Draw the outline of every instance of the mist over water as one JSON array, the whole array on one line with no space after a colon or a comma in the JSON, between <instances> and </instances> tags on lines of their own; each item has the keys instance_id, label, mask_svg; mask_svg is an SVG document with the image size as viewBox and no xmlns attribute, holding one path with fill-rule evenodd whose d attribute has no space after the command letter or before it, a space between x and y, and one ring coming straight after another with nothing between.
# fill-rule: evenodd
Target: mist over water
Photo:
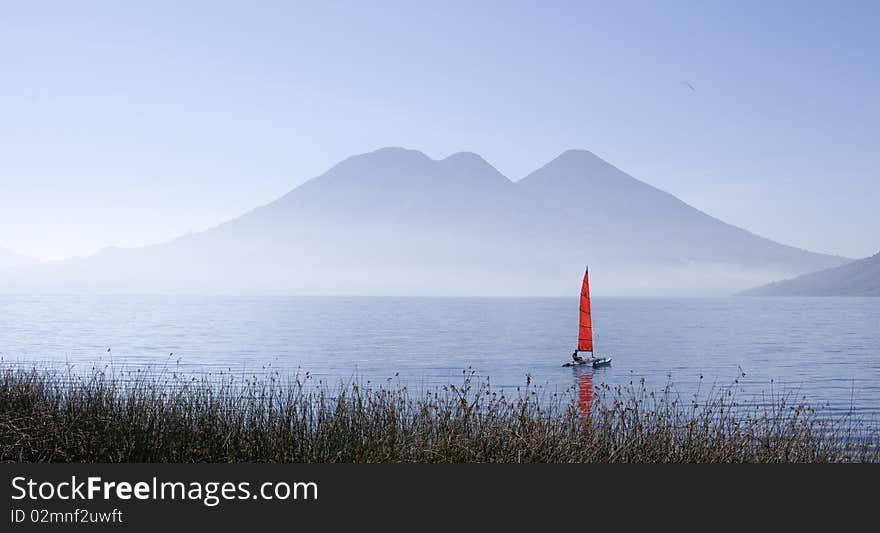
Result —
<instances>
[{"instance_id":1,"label":"mist over water","mask_svg":"<svg viewBox=\"0 0 880 533\"><path fill-rule=\"evenodd\" d=\"M330 385L353 379L376 382L388 379L416 388L460 382L464 371L472 370L478 379L489 379L494 387L511 388L525 384L527 374L533 382L558 393L575 386L585 372L592 372L592 385L625 385L644 376L649 388L660 389L670 377L683 396L716 386L728 386L742 372L740 399L760 399L762 393L788 391L834 413L850 410L871 420L880 410L880 298L593 298L596 354L614 356L613 367L594 370L563 368L576 342L577 298L433 298L313 297L17 296L0 299L0 355L7 364L70 367L76 372L88 372L94 365L123 375L126 369L149 369L197 375L225 372L244 376L278 371L282 378L307 373Z\"/></svg>"}]
</instances>

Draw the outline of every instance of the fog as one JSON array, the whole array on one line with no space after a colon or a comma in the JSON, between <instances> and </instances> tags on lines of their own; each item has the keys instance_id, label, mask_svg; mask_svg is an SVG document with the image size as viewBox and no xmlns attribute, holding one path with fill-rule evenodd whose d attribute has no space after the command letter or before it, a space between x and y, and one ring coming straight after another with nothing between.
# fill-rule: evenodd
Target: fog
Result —
<instances>
[{"instance_id":1,"label":"fog","mask_svg":"<svg viewBox=\"0 0 880 533\"><path fill-rule=\"evenodd\" d=\"M4 248L0 248L0 270L4 269L22 267L35 264L37 261L28 257L18 254Z\"/></svg>"}]
</instances>

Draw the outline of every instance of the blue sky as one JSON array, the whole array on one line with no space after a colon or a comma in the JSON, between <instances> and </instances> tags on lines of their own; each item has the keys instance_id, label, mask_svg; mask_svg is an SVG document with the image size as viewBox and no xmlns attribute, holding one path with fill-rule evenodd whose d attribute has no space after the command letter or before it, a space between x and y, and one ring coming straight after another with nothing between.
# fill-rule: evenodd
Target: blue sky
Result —
<instances>
[{"instance_id":1,"label":"blue sky","mask_svg":"<svg viewBox=\"0 0 880 533\"><path fill-rule=\"evenodd\" d=\"M349 155L393 144L416 148L438 158L462 150L478 152L510 178L517 180L570 147L588 149L628 172L724 220L785 243L859 258L880 250L880 174L880 67L880 2L313 2L0 2L0 245L42 259L89 254L109 245L130 246L157 242L214 225L273 199Z\"/></svg>"}]
</instances>

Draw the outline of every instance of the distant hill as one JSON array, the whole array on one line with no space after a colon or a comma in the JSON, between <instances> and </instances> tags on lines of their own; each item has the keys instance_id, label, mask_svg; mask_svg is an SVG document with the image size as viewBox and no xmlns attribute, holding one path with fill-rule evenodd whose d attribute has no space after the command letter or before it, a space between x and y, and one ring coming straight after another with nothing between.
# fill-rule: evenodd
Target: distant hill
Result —
<instances>
[{"instance_id":1,"label":"distant hill","mask_svg":"<svg viewBox=\"0 0 880 533\"><path fill-rule=\"evenodd\" d=\"M743 292L746 296L869 296L880 297L880 252L870 257L852 262L845 265L808 274L792 279L773 283Z\"/></svg>"},{"instance_id":2,"label":"distant hill","mask_svg":"<svg viewBox=\"0 0 880 533\"><path fill-rule=\"evenodd\" d=\"M188 235L161 245L132 249L109 249L91 257L43 265L5 283L39 290L78 289L95 290L321 294L424 295L560 295L574 292L584 264L590 263L595 294L728 294L765 282L843 264L847 258L824 255L782 245L720 221L631 176L584 150L569 150L520 181L512 182L475 153L459 153L437 161L416 150L386 148L349 158L273 202L202 233Z\"/></svg>"}]
</instances>

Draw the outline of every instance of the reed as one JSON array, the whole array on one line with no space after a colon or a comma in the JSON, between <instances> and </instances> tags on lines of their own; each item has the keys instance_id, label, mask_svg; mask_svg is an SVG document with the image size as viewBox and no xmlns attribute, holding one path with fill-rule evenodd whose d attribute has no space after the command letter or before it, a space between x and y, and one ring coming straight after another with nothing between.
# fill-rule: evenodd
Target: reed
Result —
<instances>
[{"instance_id":1,"label":"reed","mask_svg":"<svg viewBox=\"0 0 880 533\"><path fill-rule=\"evenodd\" d=\"M277 374L241 380L226 375L187 379L174 374L134 371L121 378L96 370L85 377L46 369L0 369L0 460L24 462L477 462L877 462L880 457L874 433L849 415L831 419L784 394L751 406L737 405L735 386L716 389L703 399L682 400L671 385L657 391L649 390L641 380L624 387L597 386L588 411L572 390L554 394L528 383L515 390L498 390L466 373L459 383L415 393L394 379L381 383L344 383L330 387L304 375L283 382Z\"/></svg>"}]
</instances>

